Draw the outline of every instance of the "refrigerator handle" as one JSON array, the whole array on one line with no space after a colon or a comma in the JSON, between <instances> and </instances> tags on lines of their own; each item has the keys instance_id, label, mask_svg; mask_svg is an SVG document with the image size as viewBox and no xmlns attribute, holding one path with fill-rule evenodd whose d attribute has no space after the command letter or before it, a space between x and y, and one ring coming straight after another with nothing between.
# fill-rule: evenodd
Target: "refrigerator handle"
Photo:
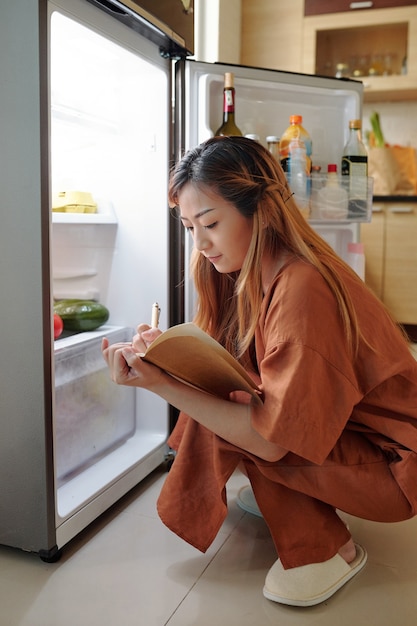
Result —
<instances>
[{"instance_id":1,"label":"refrigerator handle","mask_svg":"<svg viewBox=\"0 0 417 626\"><path fill-rule=\"evenodd\" d=\"M128 14L121 5L116 2L112 1L104 0L88 0L92 3L98 5L109 13L116 14L119 16L128 16Z\"/></svg>"},{"instance_id":2,"label":"refrigerator handle","mask_svg":"<svg viewBox=\"0 0 417 626\"><path fill-rule=\"evenodd\" d=\"M170 212L170 235L169 240L170 244L170 285L172 286L170 296L169 326L184 322L184 307L184 265L185 261L184 248L184 230L180 221L175 215ZM185 119L186 110L185 99L185 59L180 59L172 62L172 70L174 74L173 86L174 92L170 101L174 104L171 117L172 123L171 136L171 168L175 165L184 153L186 128Z\"/></svg>"}]
</instances>

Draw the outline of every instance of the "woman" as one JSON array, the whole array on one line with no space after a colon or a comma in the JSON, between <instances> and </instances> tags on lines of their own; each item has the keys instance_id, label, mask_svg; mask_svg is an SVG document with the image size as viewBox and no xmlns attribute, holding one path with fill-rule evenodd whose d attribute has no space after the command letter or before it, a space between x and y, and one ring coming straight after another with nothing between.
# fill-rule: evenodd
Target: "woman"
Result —
<instances>
[{"instance_id":1,"label":"woman","mask_svg":"<svg viewBox=\"0 0 417 626\"><path fill-rule=\"evenodd\" d=\"M226 347L245 367L260 385L263 403L259 406L236 393L227 401L189 387L138 357L160 332L140 324L132 345L103 343L103 353L116 383L150 389L182 412L169 442L178 453L158 500L158 511L163 521L177 534L204 552L213 540L226 515L225 483L238 465L245 467L257 504L269 528L279 557L267 575L263 595L274 601L297 606L314 605L328 598L364 566L367 552L355 542L335 509L373 521L394 522L415 516L417 500L417 367L404 336L381 304L356 275L309 226L298 210L280 165L259 143L240 137L215 137L187 153L172 173L169 192L171 204L178 207L180 220L193 237L192 271L199 302L194 322Z\"/></svg>"}]
</instances>

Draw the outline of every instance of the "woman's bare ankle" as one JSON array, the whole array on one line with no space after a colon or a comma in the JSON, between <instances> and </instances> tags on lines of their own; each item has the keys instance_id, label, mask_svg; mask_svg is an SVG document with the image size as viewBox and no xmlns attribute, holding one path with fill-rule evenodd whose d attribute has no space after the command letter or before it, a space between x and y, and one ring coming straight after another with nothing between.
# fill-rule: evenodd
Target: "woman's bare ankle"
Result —
<instances>
[{"instance_id":1,"label":"woman's bare ankle","mask_svg":"<svg viewBox=\"0 0 417 626\"><path fill-rule=\"evenodd\" d=\"M348 542L341 547L338 553L348 564L351 563L356 556L356 550L355 545L352 538L350 538Z\"/></svg>"}]
</instances>

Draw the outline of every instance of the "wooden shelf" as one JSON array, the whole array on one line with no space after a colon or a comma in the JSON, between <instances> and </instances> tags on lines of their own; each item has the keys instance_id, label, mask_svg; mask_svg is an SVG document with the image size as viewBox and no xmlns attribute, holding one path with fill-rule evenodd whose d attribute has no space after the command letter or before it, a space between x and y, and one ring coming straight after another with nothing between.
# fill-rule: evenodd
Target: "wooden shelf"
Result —
<instances>
[{"instance_id":1,"label":"wooden shelf","mask_svg":"<svg viewBox=\"0 0 417 626\"><path fill-rule=\"evenodd\" d=\"M358 25L358 11L309 16L304 19L304 41L302 70L307 73L335 76L337 63L347 64L346 74L364 82L364 101L390 100L395 101L417 99L417 5L412 6L366 10L360 11L360 25ZM406 64L406 74L402 72ZM359 75L361 69L365 75Z\"/></svg>"}]
</instances>

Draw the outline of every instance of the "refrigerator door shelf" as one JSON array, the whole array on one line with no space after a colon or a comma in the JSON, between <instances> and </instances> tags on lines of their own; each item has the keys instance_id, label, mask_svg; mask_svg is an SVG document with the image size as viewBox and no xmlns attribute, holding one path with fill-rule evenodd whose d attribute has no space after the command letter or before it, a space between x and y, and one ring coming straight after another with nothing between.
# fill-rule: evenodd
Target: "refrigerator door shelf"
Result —
<instances>
[{"instance_id":1,"label":"refrigerator door shelf","mask_svg":"<svg viewBox=\"0 0 417 626\"><path fill-rule=\"evenodd\" d=\"M344 212L342 205L339 212L337 203L333 203L330 207L326 206L326 196L325 196L328 180L328 176L313 176L309 178L310 198L310 214L309 221L312 225L319 224L323 222L330 223L349 223L370 222L372 217L373 191L373 177L360 177L338 176L333 179L332 186L340 189L344 192L347 204ZM358 195L358 189L361 193Z\"/></svg>"},{"instance_id":2,"label":"refrigerator door shelf","mask_svg":"<svg viewBox=\"0 0 417 626\"><path fill-rule=\"evenodd\" d=\"M166 434L155 432L137 432L121 446L107 454L81 473L75 476L57 489L55 517L56 529L56 543L59 549L66 544L78 533L116 502L120 498L144 479L157 467L161 465L168 457L169 449L166 443Z\"/></svg>"}]
</instances>

